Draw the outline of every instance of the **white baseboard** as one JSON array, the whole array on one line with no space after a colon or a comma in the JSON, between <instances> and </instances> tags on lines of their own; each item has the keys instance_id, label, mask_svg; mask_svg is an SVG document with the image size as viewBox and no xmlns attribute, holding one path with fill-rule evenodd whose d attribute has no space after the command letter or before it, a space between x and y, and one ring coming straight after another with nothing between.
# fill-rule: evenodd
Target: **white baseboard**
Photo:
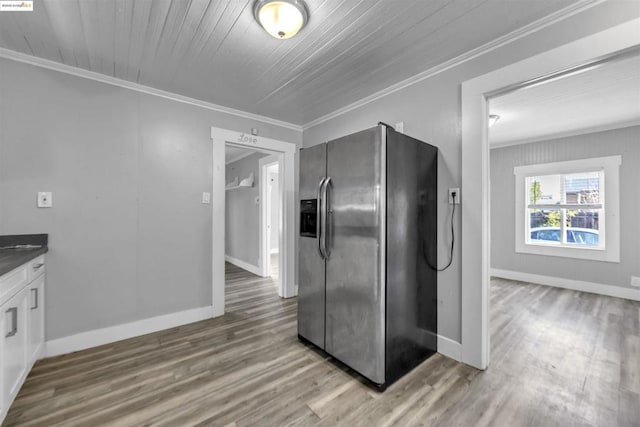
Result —
<instances>
[{"instance_id":1,"label":"white baseboard","mask_svg":"<svg viewBox=\"0 0 640 427\"><path fill-rule=\"evenodd\" d=\"M437 335L437 342L438 352L450 358L460 362L462 361L462 347L460 343L440 335Z\"/></svg>"},{"instance_id":2,"label":"white baseboard","mask_svg":"<svg viewBox=\"0 0 640 427\"><path fill-rule=\"evenodd\" d=\"M627 288L590 282L527 273L491 268L491 276L513 280L538 284L597 294L614 297L622 298L636 301L640 301L640 289Z\"/></svg>"},{"instance_id":3,"label":"white baseboard","mask_svg":"<svg viewBox=\"0 0 640 427\"><path fill-rule=\"evenodd\" d=\"M259 267L238 259L227 255L225 255L225 261L237 266L238 267L248 271L256 275L263 277L262 272Z\"/></svg>"},{"instance_id":4,"label":"white baseboard","mask_svg":"<svg viewBox=\"0 0 640 427\"><path fill-rule=\"evenodd\" d=\"M214 312L213 307L207 306L149 318L105 328L88 331L46 342L45 346L44 357L50 357L86 349L134 337L215 317L220 314Z\"/></svg>"}]
</instances>

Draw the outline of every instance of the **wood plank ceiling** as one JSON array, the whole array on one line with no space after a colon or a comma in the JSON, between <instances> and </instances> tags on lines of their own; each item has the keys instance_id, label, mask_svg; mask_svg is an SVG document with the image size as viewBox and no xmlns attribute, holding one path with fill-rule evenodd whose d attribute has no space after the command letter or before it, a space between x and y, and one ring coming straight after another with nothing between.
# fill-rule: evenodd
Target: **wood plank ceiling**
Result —
<instances>
[{"instance_id":1,"label":"wood plank ceiling","mask_svg":"<svg viewBox=\"0 0 640 427\"><path fill-rule=\"evenodd\" d=\"M292 39L283 41L272 38L255 22L252 12L253 0L35 0L34 12L9 12L0 14L0 46L5 48L198 99L298 124L306 123L492 40L576 2L572 0L401 0L307 0L311 16L308 26Z\"/></svg>"}]
</instances>

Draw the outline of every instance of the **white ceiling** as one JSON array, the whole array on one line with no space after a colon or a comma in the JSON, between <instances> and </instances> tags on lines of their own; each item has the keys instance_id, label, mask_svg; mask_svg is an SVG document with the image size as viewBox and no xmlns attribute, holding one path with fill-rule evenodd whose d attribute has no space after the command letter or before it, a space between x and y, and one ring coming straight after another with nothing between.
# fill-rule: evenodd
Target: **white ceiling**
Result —
<instances>
[{"instance_id":1,"label":"white ceiling","mask_svg":"<svg viewBox=\"0 0 640 427\"><path fill-rule=\"evenodd\" d=\"M640 55L621 60L609 62L597 68L557 80L503 95L490 101L490 113L499 115L500 119L489 129L489 139L492 146L508 145L520 142L529 142L567 135L627 126L633 124L640 124Z\"/></svg>"},{"instance_id":2,"label":"white ceiling","mask_svg":"<svg viewBox=\"0 0 640 427\"><path fill-rule=\"evenodd\" d=\"M298 36L285 41L273 39L257 25L252 14L253 0L81 0L47 0L35 2L34 12L0 13L0 46L9 49L221 105L302 125L455 57L577 2L573 0L506 1L501 0L307 0L311 20Z\"/></svg>"}]
</instances>

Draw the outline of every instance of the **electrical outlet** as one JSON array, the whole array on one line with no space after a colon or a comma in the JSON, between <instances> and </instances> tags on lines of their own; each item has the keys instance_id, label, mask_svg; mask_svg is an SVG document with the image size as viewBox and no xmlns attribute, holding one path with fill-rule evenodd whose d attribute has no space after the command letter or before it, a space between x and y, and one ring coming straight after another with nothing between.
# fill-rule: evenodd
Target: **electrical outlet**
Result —
<instances>
[{"instance_id":1,"label":"electrical outlet","mask_svg":"<svg viewBox=\"0 0 640 427\"><path fill-rule=\"evenodd\" d=\"M636 276L631 276L631 286L640 287L640 277Z\"/></svg>"},{"instance_id":2,"label":"electrical outlet","mask_svg":"<svg viewBox=\"0 0 640 427\"><path fill-rule=\"evenodd\" d=\"M207 192L203 192L202 195L202 203L205 204L210 204L211 202L211 193Z\"/></svg>"},{"instance_id":3,"label":"electrical outlet","mask_svg":"<svg viewBox=\"0 0 640 427\"><path fill-rule=\"evenodd\" d=\"M52 193L50 192L38 192L37 195L37 207L40 208L48 208L52 207Z\"/></svg>"},{"instance_id":4,"label":"electrical outlet","mask_svg":"<svg viewBox=\"0 0 640 427\"><path fill-rule=\"evenodd\" d=\"M448 195L449 193L448 200L449 204L453 204L454 199L453 195L455 192L455 204L461 204L460 188L449 188Z\"/></svg>"}]
</instances>

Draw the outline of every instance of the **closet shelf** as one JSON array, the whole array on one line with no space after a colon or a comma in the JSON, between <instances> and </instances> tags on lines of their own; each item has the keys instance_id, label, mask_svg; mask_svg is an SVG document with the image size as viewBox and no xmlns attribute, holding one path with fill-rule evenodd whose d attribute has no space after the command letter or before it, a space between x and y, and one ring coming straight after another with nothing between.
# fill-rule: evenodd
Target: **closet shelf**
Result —
<instances>
[{"instance_id":1,"label":"closet shelf","mask_svg":"<svg viewBox=\"0 0 640 427\"><path fill-rule=\"evenodd\" d=\"M253 171L248 177L240 181L238 177L237 177L231 182L226 184L225 189L225 191L233 190L241 188L249 188L253 187L254 183L254 176Z\"/></svg>"}]
</instances>

